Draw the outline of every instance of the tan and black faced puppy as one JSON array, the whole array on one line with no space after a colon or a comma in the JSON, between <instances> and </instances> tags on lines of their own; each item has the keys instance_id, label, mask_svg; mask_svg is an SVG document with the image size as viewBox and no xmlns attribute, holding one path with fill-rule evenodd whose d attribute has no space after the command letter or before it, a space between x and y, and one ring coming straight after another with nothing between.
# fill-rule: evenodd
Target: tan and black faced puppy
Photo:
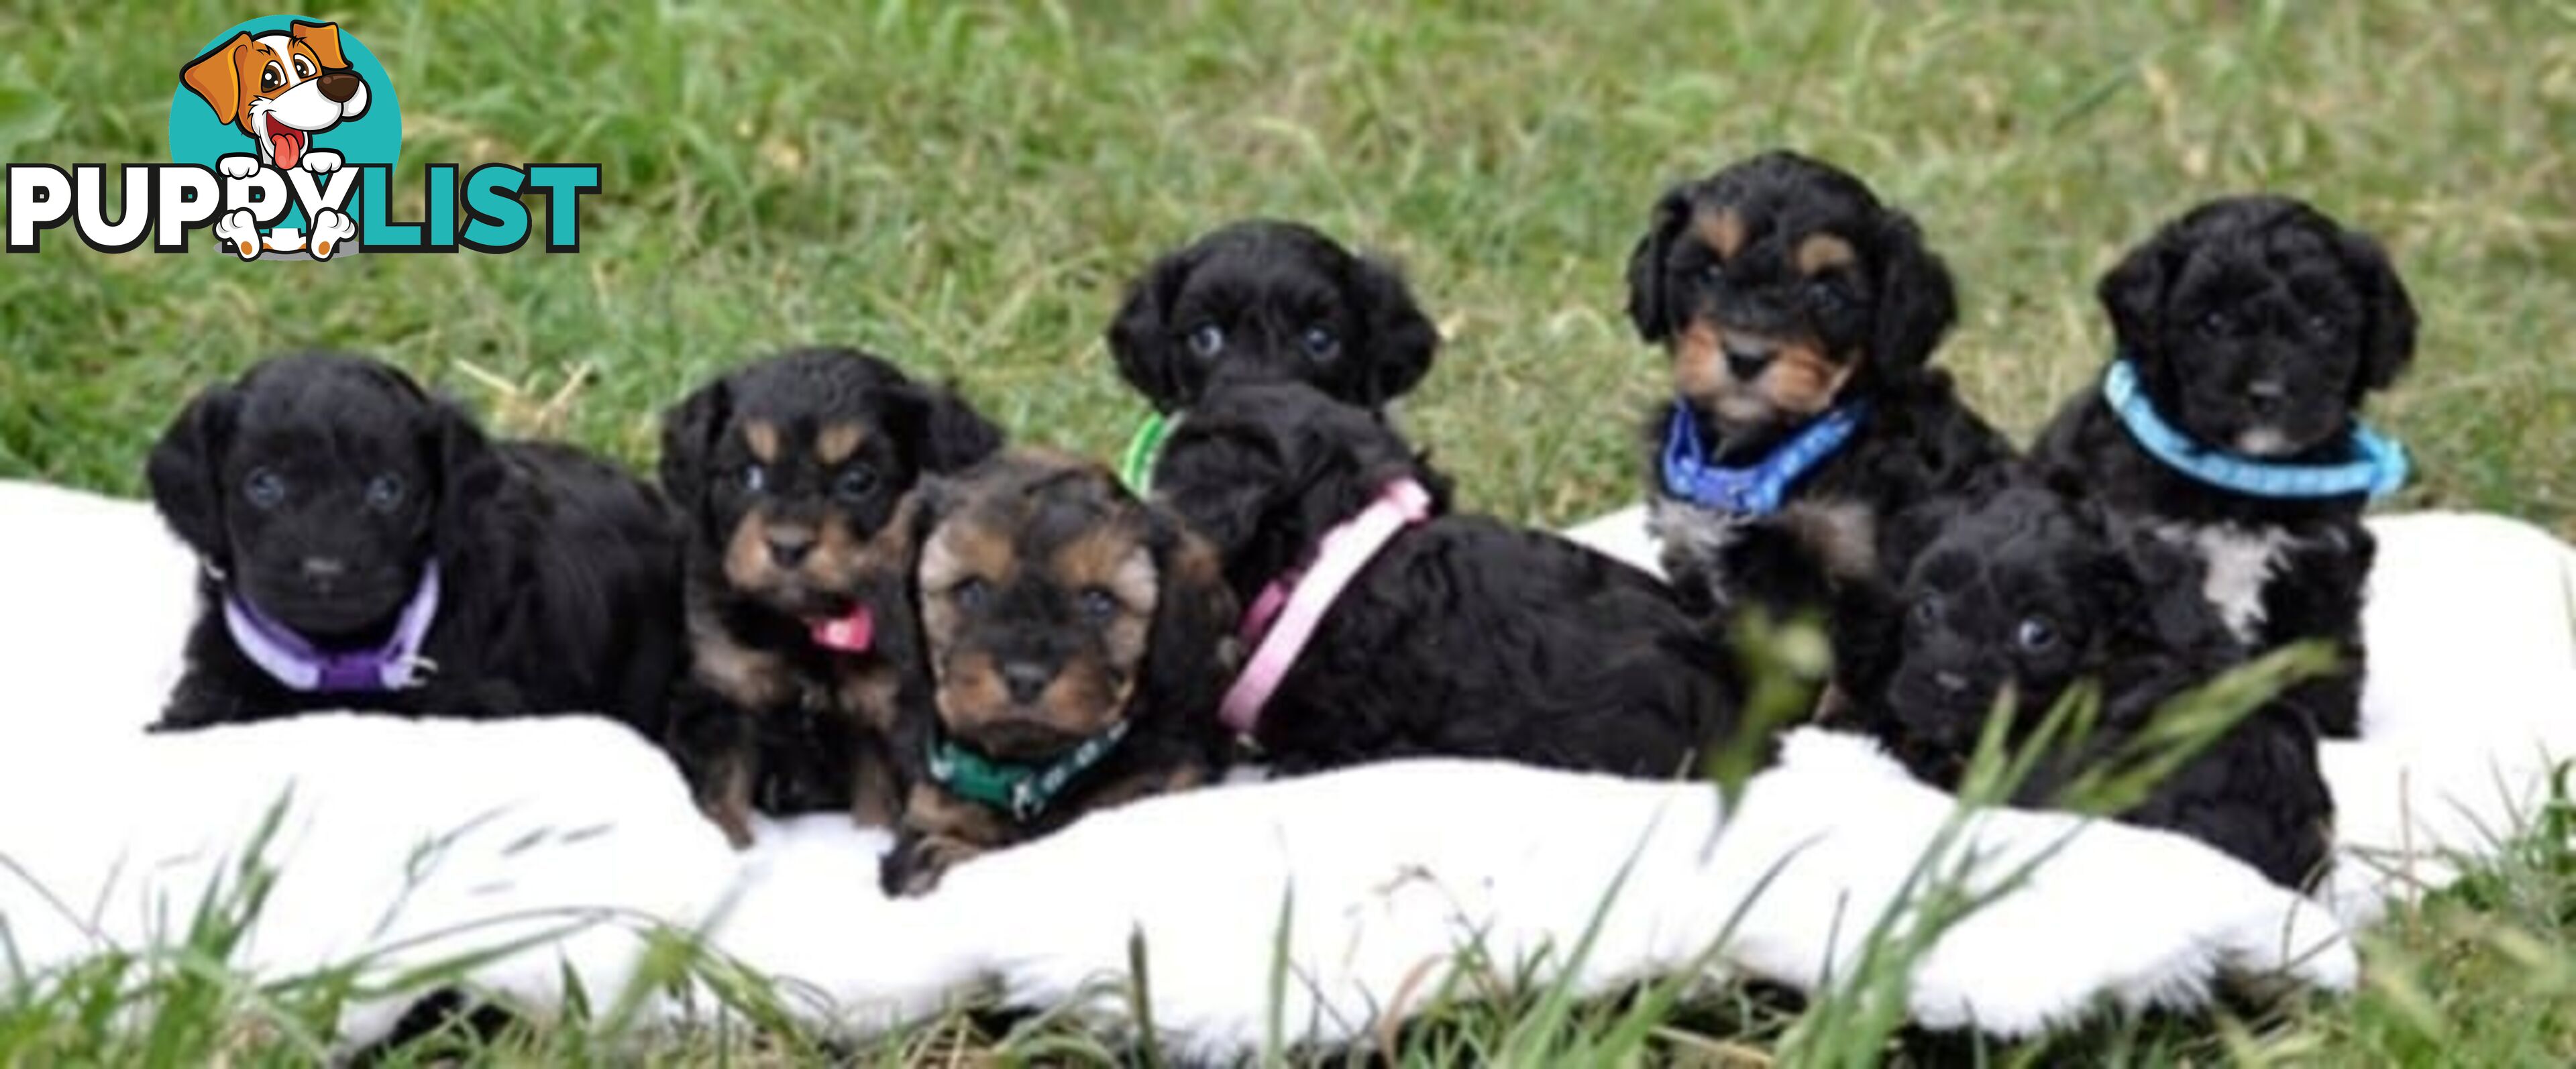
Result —
<instances>
[{"instance_id":1,"label":"tan and black faced puppy","mask_svg":"<svg viewBox=\"0 0 2576 1069\"><path fill-rule=\"evenodd\" d=\"M887 746L905 654L901 620L903 572L911 557L911 525L898 520L906 495L923 474L961 469L999 448L1001 432L948 390L916 384L883 360L849 349L805 349L745 366L696 391L665 415L661 480L689 526L686 602L691 668L674 701L670 747L691 779L701 805L738 847L751 842L749 815L755 804L778 813L846 806L862 824L892 825L902 790Z\"/></svg>"},{"instance_id":2,"label":"tan and black faced puppy","mask_svg":"<svg viewBox=\"0 0 2576 1069\"><path fill-rule=\"evenodd\" d=\"M1239 611L1210 546L1168 513L1137 500L1106 467L1042 452L1013 450L957 476L925 482L916 492L917 561L911 585L920 633L922 686L908 689L896 745L911 782L898 842L883 871L890 892L918 894L931 888L948 867L984 851L1053 831L1091 810L1209 782L1222 768L1232 743L1215 710L1239 660L1233 633Z\"/></svg>"}]
</instances>

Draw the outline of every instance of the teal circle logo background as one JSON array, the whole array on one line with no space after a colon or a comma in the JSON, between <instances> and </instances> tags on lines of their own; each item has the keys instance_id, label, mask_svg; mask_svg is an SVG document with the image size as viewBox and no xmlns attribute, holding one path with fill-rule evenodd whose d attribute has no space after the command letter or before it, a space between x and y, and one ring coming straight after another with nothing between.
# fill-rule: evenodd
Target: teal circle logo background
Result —
<instances>
[{"instance_id":1,"label":"teal circle logo background","mask_svg":"<svg viewBox=\"0 0 2576 1069\"><path fill-rule=\"evenodd\" d=\"M239 34L285 33L293 22L320 23L325 21L308 16L275 15L242 22L211 37L196 52L172 59L168 68L175 84L169 120L169 141L173 162L215 168L220 157L230 154L259 154L259 146L237 125L220 122L210 105L177 80L179 73L189 63ZM390 167L398 161L402 122L391 79L371 51L343 26L338 40L349 68L365 82L370 101L366 113L314 135L311 148L340 152L345 165L382 164ZM300 210L292 210L278 225L301 225Z\"/></svg>"}]
</instances>

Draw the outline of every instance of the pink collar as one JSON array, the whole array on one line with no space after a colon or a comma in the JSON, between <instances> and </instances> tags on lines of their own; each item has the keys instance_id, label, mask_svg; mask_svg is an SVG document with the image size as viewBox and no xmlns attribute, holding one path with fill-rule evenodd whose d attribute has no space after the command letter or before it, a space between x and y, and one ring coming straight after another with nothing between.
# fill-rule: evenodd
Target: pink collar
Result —
<instances>
[{"instance_id":1,"label":"pink collar","mask_svg":"<svg viewBox=\"0 0 2576 1069\"><path fill-rule=\"evenodd\" d=\"M1247 642L1259 640L1254 652L1224 697L1219 709L1221 721L1238 734L1252 735L1262 710L1312 636L1321 619L1351 581L1400 531L1430 517L1431 496L1419 482L1407 476L1386 484L1367 508L1323 534L1312 560L1302 571L1286 574L1269 583L1246 610L1238 633Z\"/></svg>"}]
</instances>

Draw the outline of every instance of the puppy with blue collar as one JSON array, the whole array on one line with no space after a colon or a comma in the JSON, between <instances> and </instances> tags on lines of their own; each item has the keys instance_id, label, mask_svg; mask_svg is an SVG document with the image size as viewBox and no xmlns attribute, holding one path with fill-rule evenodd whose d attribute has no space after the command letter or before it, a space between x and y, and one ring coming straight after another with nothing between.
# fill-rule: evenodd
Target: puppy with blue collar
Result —
<instances>
[{"instance_id":1,"label":"puppy with blue collar","mask_svg":"<svg viewBox=\"0 0 2576 1069\"><path fill-rule=\"evenodd\" d=\"M2032 458L2050 477L2075 480L2202 559L2202 591L2236 637L2263 650L2308 638L2330 641L2341 651L2342 670L2291 695L2328 737L2357 736L2363 661L2360 615L2375 544L2360 520L2366 505L2403 485L2409 465L2403 448L2364 425L2357 415L2367 395L2388 388L2414 357L2418 318L2406 289L2380 244L2302 202L2276 195L2214 199L2169 222L2101 279L2097 294L2112 323L2118 349L2097 386L2075 397L2042 434Z\"/></svg>"}]
</instances>

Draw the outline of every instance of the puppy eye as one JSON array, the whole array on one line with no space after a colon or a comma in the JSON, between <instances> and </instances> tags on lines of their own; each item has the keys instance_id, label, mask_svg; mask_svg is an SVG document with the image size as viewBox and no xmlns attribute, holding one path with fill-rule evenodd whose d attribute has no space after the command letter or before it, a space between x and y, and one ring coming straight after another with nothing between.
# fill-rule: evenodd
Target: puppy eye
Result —
<instances>
[{"instance_id":1,"label":"puppy eye","mask_svg":"<svg viewBox=\"0 0 2576 1069\"><path fill-rule=\"evenodd\" d=\"M989 584L980 578L972 577L960 581L950 587L948 593L950 600L959 608L971 611L980 609L989 596Z\"/></svg>"},{"instance_id":2,"label":"puppy eye","mask_svg":"<svg viewBox=\"0 0 2576 1069\"><path fill-rule=\"evenodd\" d=\"M2201 332L2211 337L2222 337L2233 333L2235 328L2235 318L2225 311L2221 310L2209 312L2198 321Z\"/></svg>"},{"instance_id":3,"label":"puppy eye","mask_svg":"<svg viewBox=\"0 0 2576 1069\"><path fill-rule=\"evenodd\" d=\"M1192 331L1188 338L1188 343L1193 353L1203 359L1213 358L1224 348L1226 340L1224 330L1213 324L1203 324Z\"/></svg>"},{"instance_id":4,"label":"puppy eye","mask_svg":"<svg viewBox=\"0 0 2576 1069\"><path fill-rule=\"evenodd\" d=\"M2055 649L2059 640L2058 632L2045 617L2030 617L2021 621L2016 630L2016 642L2025 652L2042 653Z\"/></svg>"},{"instance_id":5,"label":"puppy eye","mask_svg":"<svg viewBox=\"0 0 2576 1069\"><path fill-rule=\"evenodd\" d=\"M1300 344L1309 357L1320 360L1331 356L1338 348L1338 339L1329 329L1319 326L1306 328L1300 338Z\"/></svg>"},{"instance_id":6,"label":"puppy eye","mask_svg":"<svg viewBox=\"0 0 2576 1069\"><path fill-rule=\"evenodd\" d=\"M365 493L365 503L369 508L379 512L392 512L402 504L407 488L401 477L391 473L383 473L372 478L367 485Z\"/></svg>"},{"instance_id":7,"label":"puppy eye","mask_svg":"<svg viewBox=\"0 0 2576 1069\"><path fill-rule=\"evenodd\" d=\"M246 500L256 508L264 510L272 509L283 503L289 490L283 477L268 469L262 468L253 471L245 480L243 490Z\"/></svg>"},{"instance_id":8,"label":"puppy eye","mask_svg":"<svg viewBox=\"0 0 2576 1069\"><path fill-rule=\"evenodd\" d=\"M1120 606L1116 598L1105 590L1095 588L1085 590L1079 595L1078 606L1083 617L1094 624L1104 624L1114 619Z\"/></svg>"},{"instance_id":9,"label":"puppy eye","mask_svg":"<svg viewBox=\"0 0 2576 1069\"><path fill-rule=\"evenodd\" d=\"M1909 614L1912 621L1919 625L1929 626L1939 622L1941 615L1941 608L1937 598L1928 597L1915 603Z\"/></svg>"},{"instance_id":10,"label":"puppy eye","mask_svg":"<svg viewBox=\"0 0 2576 1069\"><path fill-rule=\"evenodd\" d=\"M271 60L263 69L261 79L261 90L266 91L275 90L284 83L284 69L277 63Z\"/></svg>"},{"instance_id":11,"label":"puppy eye","mask_svg":"<svg viewBox=\"0 0 2576 1069\"><path fill-rule=\"evenodd\" d=\"M2309 314L2305 322L2312 333L2321 336L2331 336L2337 333L2337 320L2332 316L2322 312Z\"/></svg>"},{"instance_id":12,"label":"puppy eye","mask_svg":"<svg viewBox=\"0 0 2576 1069\"><path fill-rule=\"evenodd\" d=\"M833 483L833 494L846 501L859 501L869 496L878 485L878 477L873 468L858 466L845 469L838 474Z\"/></svg>"},{"instance_id":13,"label":"puppy eye","mask_svg":"<svg viewBox=\"0 0 2576 1069\"><path fill-rule=\"evenodd\" d=\"M755 463L745 465L741 473L741 485L747 491L756 493L763 491L767 485L767 472L763 465Z\"/></svg>"},{"instance_id":14,"label":"puppy eye","mask_svg":"<svg viewBox=\"0 0 2576 1069\"><path fill-rule=\"evenodd\" d=\"M1829 278L1819 278L1806 283L1810 301L1821 310L1830 312L1842 309L1850 303L1850 297L1840 284Z\"/></svg>"},{"instance_id":15,"label":"puppy eye","mask_svg":"<svg viewBox=\"0 0 2576 1069\"><path fill-rule=\"evenodd\" d=\"M314 68L312 62L303 56L294 56L293 63L295 74L301 78L309 78L314 74Z\"/></svg>"}]
</instances>

